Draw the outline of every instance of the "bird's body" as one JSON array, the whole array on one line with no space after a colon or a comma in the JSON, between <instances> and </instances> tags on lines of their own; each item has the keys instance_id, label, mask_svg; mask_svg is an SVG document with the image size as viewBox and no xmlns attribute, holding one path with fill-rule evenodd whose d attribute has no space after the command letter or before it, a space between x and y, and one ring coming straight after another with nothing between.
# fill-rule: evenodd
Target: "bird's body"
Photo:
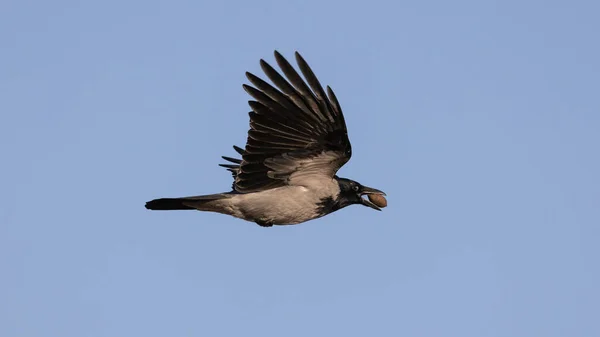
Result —
<instances>
[{"instance_id":1,"label":"bird's body","mask_svg":"<svg viewBox=\"0 0 600 337\"><path fill-rule=\"evenodd\" d=\"M320 177L302 186L298 185L285 186L252 193L242 193L230 192L213 195L170 199L156 199L155 204L163 203L167 200L180 203L186 208L199 210L216 212L233 216L242 219L255 222L262 226L281 225L290 225L297 224L321 217L327 213L321 211L329 206L332 210L335 208L331 199L332 195L339 195L340 189L338 181L334 178ZM158 207L151 204L150 207Z\"/></svg>"},{"instance_id":2,"label":"bird's body","mask_svg":"<svg viewBox=\"0 0 600 337\"><path fill-rule=\"evenodd\" d=\"M336 181L332 180L329 184L319 187L286 186L255 193L243 194L232 194L228 198L217 200L204 210L215 211L246 220L253 221L263 226L278 225L297 224L323 216L319 211L323 201L327 200L328 196L336 194L336 189L340 191Z\"/></svg>"},{"instance_id":3,"label":"bird's body","mask_svg":"<svg viewBox=\"0 0 600 337\"><path fill-rule=\"evenodd\" d=\"M244 85L245 90L256 100L248 102L252 109L250 113L250 129L245 150L234 146L243 159L222 157L233 164L220 164L232 172L234 178L233 191L224 193L192 197L155 199L146 203L146 208L154 210L178 210L191 209L221 213L257 223L262 226L297 224L320 217L352 204L361 204L379 210L377 206L361 197L370 194L385 195L381 191L364 186L356 182L336 176L337 170L351 158L351 148L342 111L332 90L327 86L327 95L306 62L297 52L296 58L307 83L280 54L275 52L277 62L287 78L283 77L261 59L261 67L278 89L249 73L247 77L257 88Z\"/></svg>"}]
</instances>

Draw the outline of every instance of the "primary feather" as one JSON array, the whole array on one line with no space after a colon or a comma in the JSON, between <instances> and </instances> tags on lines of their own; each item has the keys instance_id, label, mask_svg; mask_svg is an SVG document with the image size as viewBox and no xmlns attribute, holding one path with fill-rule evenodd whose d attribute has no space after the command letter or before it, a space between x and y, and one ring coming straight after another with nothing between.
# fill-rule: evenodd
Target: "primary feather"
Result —
<instances>
[{"instance_id":1,"label":"primary feather","mask_svg":"<svg viewBox=\"0 0 600 337\"><path fill-rule=\"evenodd\" d=\"M275 52L275 58L285 77L264 60L260 60L261 68L276 87L248 72L247 77L253 86L247 85L242 86L255 100L249 101L251 109L247 143L244 151L238 151L242 156L242 161L227 157L223 159L240 165L220 164L234 173L234 190L240 193L256 192L288 185L305 184L313 177L321 175L331 178L351 158L351 146L341 108L332 90L328 87L328 96L314 73L299 53L294 54L306 82L280 53Z\"/></svg>"}]
</instances>

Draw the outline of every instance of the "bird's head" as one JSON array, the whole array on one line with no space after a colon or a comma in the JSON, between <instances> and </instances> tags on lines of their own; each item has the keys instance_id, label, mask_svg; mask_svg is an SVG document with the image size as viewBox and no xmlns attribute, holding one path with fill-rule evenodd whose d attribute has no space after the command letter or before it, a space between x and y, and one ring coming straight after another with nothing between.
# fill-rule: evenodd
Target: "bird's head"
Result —
<instances>
[{"instance_id":1,"label":"bird's head","mask_svg":"<svg viewBox=\"0 0 600 337\"><path fill-rule=\"evenodd\" d=\"M369 187L362 185L355 181L349 179L334 177L338 182L340 189L340 193L337 202L341 208L353 204L361 204L372 208L376 210L381 210L381 208L366 198L370 195L374 195L385 196L386 194L379 190Z\"/></svg>"}]
</instances>

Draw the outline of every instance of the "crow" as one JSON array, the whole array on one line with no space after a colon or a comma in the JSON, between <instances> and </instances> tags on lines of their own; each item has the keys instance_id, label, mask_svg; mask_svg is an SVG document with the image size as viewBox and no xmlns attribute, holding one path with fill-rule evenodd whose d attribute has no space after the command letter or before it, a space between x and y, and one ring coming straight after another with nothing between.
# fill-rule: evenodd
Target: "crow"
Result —
<instances>
[{"instance_id":1,"label":"crow","mask_svg":"<svg viewBox=\"0 0 600 337\"><path fill-rule=\"evenodd\" d=\"M250 128L245 149L233 146L242 159L222 156L229 164L220 164L232 173L234 180L232 191L215 194L176 198L162 198L147 202L145 208L152 210L196 210L222 213L253 222L265 227L297 224L321 217L353 204L359 204L381 211L379 206L364 197L382 200L385 193L352 180L338 177L335 173L351 159L352 152L345 121L340 105L332 89L327 85L327 94L303 57L296 51L295 56L299 68L305 80L279 52L275 51L275 59L284 76L261 58L260 63L262 69L274 86L247 71L246 76L253 86L244 84L243 88L254 99L249 101Z\"/></svg>"}]
</instances>

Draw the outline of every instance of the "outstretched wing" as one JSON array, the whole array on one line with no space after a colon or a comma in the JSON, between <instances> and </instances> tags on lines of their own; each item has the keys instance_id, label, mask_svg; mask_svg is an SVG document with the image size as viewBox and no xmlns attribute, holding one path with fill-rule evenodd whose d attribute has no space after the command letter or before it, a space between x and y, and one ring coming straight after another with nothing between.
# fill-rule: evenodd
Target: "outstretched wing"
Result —
<instances>
[{"instance_id":1,"label":"outstretched wing","mask_svg":"<svg viewBox=\"0 0 600 337\"><path fill-rule=\"evenodd\" d=\"M234 164L221 164L229 169L235 175L234 190L241 193L254 192L287 185L307 185L324 177L331 178L351 158L351 146L341 108L331 88L327 87L327 94L308 65L299 53L295 53L297 63L305 81L283 56L275 50L275 58L285 77L280 74L264 60L260 61L261 67L275 87L250 73L245 73L253 86L243 85L244 89L255 99L248 102L252 110L250 114L250 127L245 150L235 147L236 151L242 156L242 160L226 157L222 157Z\"/></svg>"}]
</instances>

